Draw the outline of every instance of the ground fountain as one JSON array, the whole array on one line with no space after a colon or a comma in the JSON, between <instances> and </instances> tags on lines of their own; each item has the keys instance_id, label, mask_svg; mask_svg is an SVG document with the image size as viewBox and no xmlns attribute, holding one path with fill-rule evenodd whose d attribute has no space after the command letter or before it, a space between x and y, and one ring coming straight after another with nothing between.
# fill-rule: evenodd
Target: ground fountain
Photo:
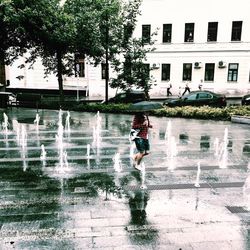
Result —
<instances>
[{"instance_id":1,"label":"ground fountain","mask_svg":"<svg viewBox=\"0 0 250 250\"><path fill-rule=\"evenodd\" d=\"M21 152L21 158L23 162L23 171L25 172L28 166L26 159L27 151L27 133L26 129L24 125L21 125L21 135L19 144L21 147L20 154Z\"/></svg>"},{"instance_id":2,"label":"ground fountain","mask_svg":"<svg viewBox=\"0 0 250 250\"><path fill-rule=\"evenodd\" d=\"M36 234L43 235L43 242L52 230L63 239L72 232L75 244L79 241L79 245L68 245L68 249L83 247L80 238L83 232L91 233L91 240L86 242L85 248L93 247L92 240L96 238L101 241L97 233L92 239L92 230L88 231L89 226L113 231L108 233L117 240L114 230L120 228L126 246L139 246L126 235L145 234L153 228L159 231L154 247L149 238L147 243L153 250L158 247L157 242L163 242L167 236L165 232L172 232L172 226L181 225L178 231L186 227L196 231L198 223L203 231L207 225L215 227L225 218L227 226L231 218L226 206L238 207L244 202L238 198L249 192L249 171L246 170L250 157L247 151L243 152L243 148L249 145L250 132L247 126L226 122L214 123L210 121L149 117L153 127L154 138L150 139L151 153L143 159L141 171L134 169L131 163L131 157L135 152L134 144L128 140L131 121L131 115L96 114L72 112L64 117L65 111L44 110L40 112L39 134L37 134L37 123L33 122L36 115L36 110L20 112L21 108L14 113L8 112L9 122L8 150L6 150L3 129L0 134L0 165L2 170L1 179L3 198L0 203L3 213L10 215L20 214L22 216L12 216L11 221L5 220L1 228L12 231L14 245L23 240L21 235L17 238L11 229L22 223L27 227L21 232L26 237L33 236L24 240L30 244L36 243L33 248L42 244ZM127 225L131 214L144 216L143 224ZM136 194L133 200L127 198L140 191L150 193L150 199L138 201ZM200 146L205 134L209 139L209 147L205 150ZM18 206L13 210L4 208L13 202L13 196ZM230 131L231 150L225 150L228 146L228 131ZM188 139L184 142L175 140L184 134ZM227 168L221 168L219 154L226 164ZM31 248L22 242L22 246L15 245L16 249ZM112 193L107 202L103 195L107 191ZM101 130L101 120L105 118L105 130ZM233 214L233 225L239 226L235 219L236 214ZM66 136L70 124L70 139ZM31 215L40 221L30 221ZM185 248L177 242L175 246ZM6 243L9 239L3 235ZM248 205L248 199L243 205ZM217 190L216 194L210 191ZM50 236L49 241L54 241ZM13 125L13 119L17 124ZM72 238L68 237L67 242ZM48 229L48 225L53 229Z\"/></svg>"},{"instance_id":3,"label":"ground fountain","mask_svg":"<svg viewBox=\"0 0 250 250\"><path fill-rule=\"evenodd\" d=\"M57 146L58 150L58 154L59 164L57 168L58 172L63 173L67 170L68 170L69 164L68 166L67 154L66 150L65 152L63 138L64 130L62 122L62 110L59 111L58 124L58 129L56 137Z\"/></svg>"},{"instance_id":4,"label":"ground fountain","mask_svg":"<svg viewBox=\"0 0 250 250\"><path fill-rule=\"evenodd\" d=\"M46 154L47 154L45 150L45 147L42 143L41 148L41 154L40 159L43 161L47 160L46 159Z\"/></svg>"},{"instance_id":5,"label":"ground fountain","mask_svg":"<svg viewBox=\"0 0 250 250\"><path fill-rule=\"evenodd\" d=\"M172 125L171 121L168 121L166 130L165 134L166 148L167 160L168 168L170 171L174 170L175 166L175 160L174 158L177 154L177 146L176 141L174 136L172 136Z\"/></svg>"},{"instance_id":6,"label":"ground fountain","mask_svg":"<svg viewBox=\"0 0 250 250\"><path fill-rule=\"evenodd\" d=\"M214 156L216 156L216 158L219 154L219 139L217 136L214 141L214 146L213 144L214 148Z\"/></svg>"},{"instance_id":7,"label":"ground fountain","mask_svg":"<svg viewBox=\"0 0 250 250\"><path fill-rule=\"evenodd\" d=\"M114 170L117 172L121 172L122 170L122 163L120 158L120 154L119 152L115 154L113 158L114 166Z\"/></svg>"},{"instance_id":8,"label":"ground fountain","mask_svg":"<svg viewBox=\"0 0 250 250\"><path fill-rule=\"evenodd\" d=\"M3 115L4 121L2 123L2 129L6 135L8 132L8 125L9 127L8 117L4 112Z\"/></svg>"},{"instance_id":9,"label":"ground fountain","mask_svg":"<svg viewBox=\"0 0 250 250\"><path fill-rule=\"evenodd\" d=\"M194 186L196 187L200 187L200 175L201 171L200 166L200 162L198 162L197 165L197 171L196 180Z\"/></svg>"},{"instance_id":10,"label":"ground fountain","mask_svg":"<svg viewBox=\"0 0 250 250\"><path fill-rule=\"evenodd\" d=\"M228 145L228 128L225 128L224 133L223 141L220 146L219 159L218 157L219 161L219 164L220 168L226 168L228 163L228 147L227 149Z\"/></svg>"},{"instance_id":11,"label":"ground fountain","mask_svg":"<svg viewBox=\"0 0 250 250\"><path fill-rule=\"evenodd\" d=\"M70 129L70 113L71 112L67 111L66 121L65 126L65 130L68 134L69 135L71 130Z\"/></svg>"},{"instance_id":12,"label":"ground fountain","mask_svg":"<svg viewBox=\"0 0 250 250\"><path fill-rule=\"evenodd\" d=\"M141 164L141 173L140 171L141 182L140 189L147 189L147 187L145 183L146 171L145 163L143 161Z\"/></svg>"},{"instance_id":13,"label":"ground fountain","mask_svg":"<svg viewBox=\"0 0 250 250\"><path fill-rule=\"evenodd\" d=\"M34 121L35 126L36 124L36 130L38 134L39 132L39 127L40 117L38 112L36 115L36 117Z\"/></svg>"}]
</instances>

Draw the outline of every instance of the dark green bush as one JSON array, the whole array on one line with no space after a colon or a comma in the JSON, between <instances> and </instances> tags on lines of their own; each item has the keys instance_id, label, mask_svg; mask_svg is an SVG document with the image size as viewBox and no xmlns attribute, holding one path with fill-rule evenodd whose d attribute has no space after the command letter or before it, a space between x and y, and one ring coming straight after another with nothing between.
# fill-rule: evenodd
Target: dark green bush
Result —
<instances>
[{"instance_id":1,"label":"dark green bush","mask_svg":"<svg viewBox=\"0 0 250 250\"><path fill-rule=\"evenodd\" d=\"M198 107L186 106L184 107L174 107L176 108L167 107L149 112L149 114L161 117L178 117L200 119L223 120L230 120L232 115L250 116L250 106L233 106L222 108L217 108L206 106ZM129 104L114 104L92 103L78 103L74 101L67 101L60 107L64 109L85 112L95 112L99 111L105 113L122 113L133 114L133 112L129 111ZM42 103L42 108L55 109L60 109L59 100L45 100L47 101Z\"/></svg>"}]
</instances>

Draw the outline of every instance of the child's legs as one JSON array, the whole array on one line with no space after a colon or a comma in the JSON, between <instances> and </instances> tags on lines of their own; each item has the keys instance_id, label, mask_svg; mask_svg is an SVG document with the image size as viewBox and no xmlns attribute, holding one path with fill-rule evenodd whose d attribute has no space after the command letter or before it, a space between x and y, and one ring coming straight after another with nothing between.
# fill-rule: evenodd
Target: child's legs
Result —
<instances>
[{"instance_id":1,"label":"child's legs","mask_svg":"<svg viewBox=\"0 0 250 250\"><path fill-rule=\"evenodd\" d=\"M141 161L144 156L149 154L149 143L147 139L137 138L135 141L136 147L139 152L135 155L135 161L136 161L138 165L140 165Z\"/></svg>"}]
</instances>

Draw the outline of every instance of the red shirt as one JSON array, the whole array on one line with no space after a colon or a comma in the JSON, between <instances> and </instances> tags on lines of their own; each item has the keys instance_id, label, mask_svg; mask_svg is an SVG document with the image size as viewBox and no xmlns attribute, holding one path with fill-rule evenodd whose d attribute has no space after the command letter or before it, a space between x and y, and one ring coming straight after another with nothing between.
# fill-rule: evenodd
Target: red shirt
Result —
<instances>
[{"instance_id":1,"label":"red shirt","mask_svg":"<svg viewBox=\"0 0 250 250\"><path fill-rule=\"evenodd\" d=\"M144 116L139 115L135 115L133 120L132 127L134 129L140 129L140 131L137 136L144 139L148 139L148 128L152 128L152 126L151 126L149 121L148 116L142 115Z\"/></svg>"}]
</instances>

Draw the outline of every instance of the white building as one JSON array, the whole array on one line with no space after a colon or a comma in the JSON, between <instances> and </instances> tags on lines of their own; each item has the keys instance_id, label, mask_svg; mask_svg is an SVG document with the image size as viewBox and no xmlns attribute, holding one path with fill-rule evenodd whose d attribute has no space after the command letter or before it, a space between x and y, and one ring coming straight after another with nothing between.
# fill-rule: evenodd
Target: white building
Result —
<instances>
[{"instance_id":1,"label":"white building","mask_svg":"<svg viewBox=\"0 0 250 250\"><path fill-rule=\"evenodd\" d=\"M153 96L166 96L166 86L170 80L173 87L172 94L178 94L180 88L183 88L188 81L191 90L197 90L200 83L204 89L208 89L217 92L221 92L229 94L242 94L250 91L250 17L249 13L250 5L250 0L239 0L233 3L225 0L215 0L205 1L191 0L187 1L181 0L143 0L141 8L141 16L138 17L138 24L135 31L135 36L139 37L143 36L146 40L150 34L158 29L155 45L156 50L148 55L148 60L146 63L156 68L150 72L154 79L153 87L150 93ZM17 88L58 88L58 84L55 76L51 76L47 79L43 79L43 70L41 65L38 61L32 70L28 69L28 65L21 69L16 68L22 59L6 69L6 74L11 83L10 87ZM102 79L102 65L94 67L84 61L83 69L84 71L81 78L69 77L65 77L64 82L65 88L78 89L88 89L90 96L105 96L105 79ZM109 89L109 93L112 97L116 90ZM19 80L16 77L23 74L24 78Z\"/></svg>"}]
</instances>

